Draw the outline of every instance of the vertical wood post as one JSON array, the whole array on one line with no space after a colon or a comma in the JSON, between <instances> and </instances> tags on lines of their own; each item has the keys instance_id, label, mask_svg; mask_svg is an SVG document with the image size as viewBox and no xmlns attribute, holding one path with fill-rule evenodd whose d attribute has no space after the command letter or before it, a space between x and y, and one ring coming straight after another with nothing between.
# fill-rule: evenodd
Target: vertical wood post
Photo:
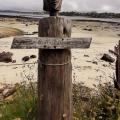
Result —
<instances>
[{"instance_id":1,"label":"vertical wood post","mask_svg":"<svg viewBox=\"0 0 120 120\"><path fill-rule=\"evenodd\" d=\"M115 52L117 52L117 56L118 55L117 57L116 64L116 81L114 81L115 88L119 90L120 90L120 40L117 47L115 47Z\"/></svg>"},{"instance_id":2,"label":"vertical wood post","mask_svg":"<svg viewBox=\"0 0 120 120\"><path fill-rule=\"evenodd\" d=\"M71 55L71 51L67 49L59 49L61 50L53 49L47 49L41 50L40 48L39 52L39 56L38 75L38 98L39 96L38 105L39 103L38 112L38 120L72 120L72 74ZM70 37L71 35L71 21L60 17L51 17L47 18L44 18L39 21L39 37L56 37L57 40L57 37Z\"/></svg>"}]
</instances>

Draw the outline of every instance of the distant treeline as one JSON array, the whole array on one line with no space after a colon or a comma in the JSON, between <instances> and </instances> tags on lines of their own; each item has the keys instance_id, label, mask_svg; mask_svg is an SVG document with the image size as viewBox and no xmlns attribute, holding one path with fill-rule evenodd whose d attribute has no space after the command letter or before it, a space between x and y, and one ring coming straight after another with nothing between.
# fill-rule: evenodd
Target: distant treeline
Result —
<instances>
[{"instance_id":1,"label":"distant treeline","mask_svg":"<svg viewBox=\"0 0 120 120\"><path fill-rule=\"evenodd\" d=\"M72 11L70 12L60 12L60 15L67 16L83 16L97 18L120 18L120 13L110 13L104 12L106 13L91 12L78 12ZM5 12L10 13L18 13L31 14L35 14L40 15L47 14L47 12L42 12L44 11L40 12L33 12L35 11L31 12L24 12L18 11L4 10L0 10L0 12L4 12L7 13Z\"/></svg>"},{"instance_id":2,"label":"distant treeline","mask_svg":"<svg viewBox=\"0 0 120 120\"><path fill-rule=\"evenodd\" d=\"M90 12L86 12L80 13L82 12L77 12L71 11L73 12L63 12L59 13L62 15L69 16L84 16L96 18L120 18L120 13L104 13Z\"/></svg>"}]
</instances>

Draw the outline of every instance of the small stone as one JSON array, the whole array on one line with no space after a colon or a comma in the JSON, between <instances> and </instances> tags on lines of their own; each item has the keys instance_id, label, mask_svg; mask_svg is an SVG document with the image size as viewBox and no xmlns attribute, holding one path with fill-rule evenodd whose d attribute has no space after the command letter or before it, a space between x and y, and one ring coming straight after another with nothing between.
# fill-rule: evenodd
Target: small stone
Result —
<instances>
[{"instance_id":1,"label":"small stone","mask_svg":"<svg viewBox=\"0 0 120 120\"><path fill-rule=\"evenodd\" d=\"M93 61L92 63L98 65L98 62L97 61Z\"/></svg>"},{"instance_id":2,"label":"small stone","mask_svg":"<svg viewBox=\"0 0 120 120\"><path fill-rule=\"evenodd\" d=\"M118 34L116 35L120 36L120 34Z\"/></svg>"},{"instance_id":3,"label":"small stone","mask_svg":"<svg viewBox=\"0 0 120 120\"><path fill-rule=\"evenodd\" d=\"M103 64L103 67L107 67L107 65L105 64Z\"/></svg>"},{"instance_id":4,"label":"small stone","mask_svg":"<svg viewBox=\"0 0 120 120\"><path fill-rule=\"evenodd\" d=\"M31 55L30 58L32 59L38 57L35 55Z\"/></svg>"},{"instance_id":5,"label":"small stone","mask_svg":"<svg viewBox=\"0 0 120 120\"><path fill-rule=\"evenodd\" d=\"M85 28L84 30L88 31L92 31L92 29L90 28Z\"/></svg>"},{"instance_id":6,"label":"small stone","mask_svg":"<svg viewBox=\"0 0 120 120\"><path fill-rule=\"evenodd\" d=\"M26 62L30 60L30 57L28 56L26 56L22 58L22 61Z\"/></svg>"},{"instance_id":7,"label":"small stone","mask_svg":"<svg viewBox=\"0 0 120 120\"><path fill-rule=\"evenodd\" d=\"M25 25L28 26L28 24Z\"/></svg>"},{"instance_id":8,"label":"small stone","mask_svg":"<svg viewBox=\"0 0 120 120\"><path fill-rule=\"evenodd\" d=\"M13 60L12 63L16 63L16 60Z\"/></svg>"},{"instance_id":9,"label":"small stone","mask_svg":"<svg viewBox=\"0 0 120 120\"><path fill-rule=\"evenodd\" d=\"M84 57L89 57L89 55L84 55Z\"/></svg>"},{"instance_id":10,"label":"small stone","mask_svg":"<svg viewBox=\"0 0 120 120\"><path fill-rule=\"evenodd\" d=\"M91 63L92 61L87 60L86 62L87 62Z\"/></svg>"}]
</instances>

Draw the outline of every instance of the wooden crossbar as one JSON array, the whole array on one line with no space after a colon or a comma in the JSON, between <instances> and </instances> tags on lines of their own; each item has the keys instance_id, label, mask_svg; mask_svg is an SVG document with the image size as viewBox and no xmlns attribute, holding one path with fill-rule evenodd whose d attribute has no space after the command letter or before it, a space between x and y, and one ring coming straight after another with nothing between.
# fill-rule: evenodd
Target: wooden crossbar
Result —
<instances>
[{"instance_id":1,"label":"wooden crossbar","mask_svg":"<svg viewBox=\"0 0 120 120\"><path fill-rule=\"evenodd\" d=\"M12 46L11 48L14 49L65 49L80 48L89 48L92 40L92 38L57 38L41 37L15 37L13 41Z\"/></svg>"}]
</instances>

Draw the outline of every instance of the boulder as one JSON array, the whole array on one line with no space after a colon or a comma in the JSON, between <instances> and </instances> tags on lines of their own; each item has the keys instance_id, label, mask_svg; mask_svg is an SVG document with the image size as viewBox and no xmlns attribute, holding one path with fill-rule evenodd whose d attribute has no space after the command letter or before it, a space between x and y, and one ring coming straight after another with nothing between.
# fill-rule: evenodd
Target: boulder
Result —
<instances>
[{"instance_id":1,"label":"boulder","mask_svg":"<svg viewBox=\"0 0 120 120\"><path fill-rule=\"evenodd\" d=\"M4 52L4 50L1 54L0 52L0 62L4 62L8 63L14 61L12 59L13 53L9 52Z\"/></svg>"}]
</instances>

